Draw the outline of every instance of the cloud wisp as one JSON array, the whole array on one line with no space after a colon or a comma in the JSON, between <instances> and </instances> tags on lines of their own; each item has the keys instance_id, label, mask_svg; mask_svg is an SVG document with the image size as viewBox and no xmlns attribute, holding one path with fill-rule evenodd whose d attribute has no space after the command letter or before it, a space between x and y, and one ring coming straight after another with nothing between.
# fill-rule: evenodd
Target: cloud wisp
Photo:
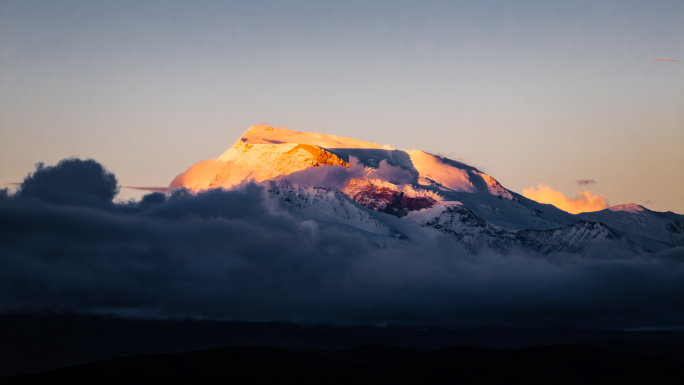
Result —
<instances>
[{"instance_id":1,"label":"cloud wisp","mask_svg":"<svg viewBox=\"0 0 684 385\"><path fill-rule=\"evenodd\" d=\"M77 183L74 178L57 183L62 189L47 189L56 180L40 174L72 168L71 159L56 169L40 168L21 187L35 186L42 194L0 192L0 312L53 310L159 318L182 317L254 321L326 322L352 324L392 323L485 325L660 326L684 321L684 251L680 248L656 255L623 257L598 250L577 263L560 266L525 254L503 256L484 253L473 259L452 237L442 236L431 246L408 243L401 249L382 249L368 241L367 234L350 228L313 224L283 210L275 210L261 185L250 183L230 191L218 189L192 194L180 189L168 195L157 192L145 196L140 202L113 203L111 195L116 189L106 171L91 164L77 169L92 186ZM109 194L100 194L98 189L104 184L110 187ZM74 195L64 200L64 191Z\"/></svg>"},{"instance_id":2,"label":"cloud wisp","mask_svg":"<svg viewBox=\"0 0 684 385\"><path fill-rule=\"evenodd\" d=\"M598 184L598 182L592 179L579 179L575 181L578 185L582 186L594 184Z\"/></svg>"},{"instance_id":3,"label":"cloud wisp","mask_svg":"<svg viewBox=\"0 0 684 385\"><path fill-rule=\"evenodd\" d=\"M650 60L654 62L681 62L681 60L672 59L664 58L651 58Z\"/></svg>"},{"instance_id":4,"label":"cloud wisp","mask_svg":"<svg viewBox=\"0 0 684 385\"><path fill-rule=\"evenodd\" d=\"M541 182L536 189L533 185L529 188L523 189L523 196L536 201L540 203L551 204L563 210L573 214L577 214L583 212L589 212L601 210L610 207L604 196L592 195L590 191L578 192L578 196L571 198L565 196L562 192L554 190Z\"/></svg>"},{"instance_id":5,"label":"cloud wisp","mask_svg":"<svg viewBox=\"0 0 684 385\"><path fill-rule=\"evenodd\" d=\"M140 186L123 186L123 188L131 189L140 191L159 192L170 192L174 190L174 188L172 187L148 186L150 187Z\"/></svg>"}]
</instances>

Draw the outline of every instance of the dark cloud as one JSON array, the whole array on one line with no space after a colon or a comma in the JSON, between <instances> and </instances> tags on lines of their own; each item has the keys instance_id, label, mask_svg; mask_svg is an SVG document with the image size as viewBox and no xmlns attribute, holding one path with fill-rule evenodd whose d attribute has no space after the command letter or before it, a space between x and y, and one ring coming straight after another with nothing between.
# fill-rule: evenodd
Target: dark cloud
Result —
<instances>
[{"instance_id":1,"label":"dark cloud","mask_svg":"<svg viewBox=\"0 0 684 385\"><path fill-rule=\"evenodd\" d=\"M598 182L592 179L578 179L580 180L576 180L576 183L581 186L586 185L595 184L599 183Z\"/></svg>"},{"instance_id":2,"label":"dark cloud","mask_svg":"<svg viewBox=\"0 0 684 385\"><path fill-rule=\"evenodd\" d=\"M650 200L647 200L644 204L647 205L652 204L654 203Z\"/></svg>"},{"instance_id":3,"label":"dark cloud","mask_svg":"<svg viewBox=\"0 0 684 385\"><path fill-rule=\"evenodd\" d=\"M103 181L92 177L91 168L84 167L84 177L95 185L66 189L76 196L59 200L46 193L32 195L32 199L25 199L22 191L15 195L0 195L0 311L32 311L50 309L144 317L194 317L236 320L353 323L445 323L469 325L504 325L643 326L681 325L684 318L684 250L679 248L655 255L622 257L609 250L595 250L593 254L572 263L560 265L526 255L469 255L450 236L437 239L432 246L407 245L398 249L382 249L370 243L366 234L340 226L314 226L310 222L273 208L259 185L249 184L233 191L213 190L194 195L180 189L169 195L153 193L134 203L82 206L77 200L98 190Z\"/></svg>"},{"instance_id":4,"label":"dark cloud","mask_svg":"<svg viewBox=\"0 0 684 385\"><path fill-rule=\"evenodd\" d=\"M45 167L43 163L37 163L36 171L28 175L21 184L17 197L25 199L36 199L46 202L57 204L96 206L111 203L113 198L118 194L119 190L118 182L114 174L109 172L99 163L91 159L85 160L73 158L61 160L56 166Z\"/></svg>"}]
</instances>

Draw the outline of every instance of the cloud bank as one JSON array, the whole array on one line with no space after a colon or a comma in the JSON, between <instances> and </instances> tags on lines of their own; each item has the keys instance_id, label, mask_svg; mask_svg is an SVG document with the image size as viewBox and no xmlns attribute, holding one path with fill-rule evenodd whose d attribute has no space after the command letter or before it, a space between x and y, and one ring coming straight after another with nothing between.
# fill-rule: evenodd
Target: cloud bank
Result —
<instances>
[{"instance_id":1,"label":"cloud bank","mask_svg":"<svg viewBox=\"0 0 684 385\"><path fill-rule=\"evenodd\" d=\"M578 185L583 186L583 185L598 184L598 182L592 179L580 179L575 181Z\"/></svg>"},{"instance_id":2,"label":"cloud bank","mask_svg":"<svg viewBox=\"0 0 684 385\"><path fill-rule=\"evenodd\" d=\"M588 212L597 211L610 207L604 196L593 195L588 191L582 192L578 192L579 195L573 198L566 197L562 192L554 190L541 182L536 189L533 185L529 188L523 189L523 196L541 203L547 204L551 204L563 210L573 214L577 214L583 212Z\"/></svg>"},{"instance_id":3,"label":"cloud bank","mask_svg":"<svg viewBox=\"0 0 684 385\"><path fill-rule=\"evenodd\" d=\"M528 255L469 255L450 237L437 238L432 246L417 246L407 242L405 249L378 249L360 232L340 227L317 226L273 207L260 185L247 184L234 191L211 190L193 195L184 190L149 194L137 203L113 204L111 193L117 190L109 173L87 161L68 160L56 168L40 168L26 179L19 194L0 193L0 311L39 311L47 309L138 317L191 317L232 320L355 323L389 323L546 326L555 325L590 326L646 326L681 325L684 320L684 251L680 247L661 254L626 258L600 250L578 262L560 266ZM65 176L78 169L85 184L73 179L58 180L45 174L63 171ZM38 185L40 194L24 192L23 188ZM102 185L111 188L103 194Z\"/></svg>"},{"instance_id":4,"label":"cloud bank","mask_svg":"<svg viewBox=\"0 0 684 385\"><path fill-rule=\"evenodd\" d=\"M22 199L33 199L56 204L99 206L104 202L111 202L120 190L115 174L108 172L102 165L92 160L66 159L53 166L45 167L43 163L37 163L35 172L27 176L21 184L18 197Z\"/></svg>"}]
</instances>

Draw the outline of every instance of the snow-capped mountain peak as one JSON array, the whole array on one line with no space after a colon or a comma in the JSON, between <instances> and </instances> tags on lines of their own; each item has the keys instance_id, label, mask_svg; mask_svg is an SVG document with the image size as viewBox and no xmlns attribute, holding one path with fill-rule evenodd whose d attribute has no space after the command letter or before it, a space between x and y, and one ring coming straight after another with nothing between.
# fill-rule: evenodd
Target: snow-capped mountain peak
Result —
<instances>
[{"instance_id":1,"label":"snow-capped mountain peak","mask_svg":"<svg viewBox=\"0 0 684 385\"><path fill-rule=\"evenodd\" d=\"M349 171L345 183L358 178L375 179L401 186L405 185L428 191L457 192L491 194L510 201L517 199L493 178L468 165L418 150L402 151L389 146L339 136L301 132L264 125L251 126L218 160L200 162L172 181L172 187L186 187L195 191L218 187L231 188L240 183L248 181L258 182L284 177L307 169L326 166L345 166ZM350 169L352 164L358 164L360 168Z\"/></svg>"},{"instance_id":2,"label":"snow-capped mountain peak","mask_svg":"<svg viewBox=\"0 0 684 385\"><path fill-rule=\"evenodd\" d=\"M626 204L622 204L614 206L608 208L608 210L613 211L621 211L633 213L639 213L643 211L644 207L633 203L630 203Z\"/></svg>"},{"instance_id":3,"label":"snow-capped mountain peak","mask_svg":"<svg viewBox=\"0 0 684 385\"><path fill-rule=\"evenodd\" d=\"M314 145L323 148L352 148L375 149L394 150L394 148L387 145L382 146L377 144L360 140L325 134L300 132L283 128L272 127L266 124L259 124L251 127L240 137L236 143L261 144L273 144L294 143Z\"/></svg>"},{"instance_id":4,"label":"snow-capped mountain peak","mask_svg":"<svg viewBox=\"0 0 684 385\"><path fill-rule=\"evenodd\" d=\"M213 188L229 189L247 182L262 183L268 196L277 198L279 206L301 218L302 222L357 229L378 245L394 245L398 242L427 242L435 237L425 236L426 232L452 237L475 255L485 248L505 254L517 249L549 257L574 254L583 255L597 242L613 244L621 250L637 250L656 251L675 246L684 246L684 216L671 213L657 213L635 204L623 204L597 212L573 215L550 205L541 204L509 191L494 178L469 165L419 150L401 150L388 146L339 136L295 131L263 124L250 127L220 158L199 162L173 180L171 187L184 187L196 192ZM390 237L385 241L378 241L378 237Z\"/></svg>"}]
</instances>

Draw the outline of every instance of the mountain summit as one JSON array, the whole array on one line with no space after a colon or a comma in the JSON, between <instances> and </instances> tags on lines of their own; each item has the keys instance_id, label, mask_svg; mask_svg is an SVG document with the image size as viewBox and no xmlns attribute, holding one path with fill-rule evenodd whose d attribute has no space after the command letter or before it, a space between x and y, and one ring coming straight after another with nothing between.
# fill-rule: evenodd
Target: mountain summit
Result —
<instances>
[{"instance_id":1,"label":"mountain summit","mask_svg":"<svg viewBox=\"0 0 684 385\"><path fill-rule=\"evenodd\" d=\"M172 187L182 186L195 190L217 187L230 188L246 181L259 182L283 177L312 167L329 166L344 166L349 169L351 163L365 169L361 174L353 170L350 175L392 183L396 185L415 185L434 188L429 190L493 194L511 200L517 199L492 177L462 163L416 150L408 151L398 150L388 145L382 145L343 137L313 133L307 133L261 125L256 125L248 129L236 143L216 160L200 162L174 180Z\"/></svg>"},{"instance_id":2,"label":"mountain summit","mask_svg":"<svg viewBox=\"0 0 684 385\"><path fill-rule=\"evenodd\" d=\"M231 189L250 182L263 184L267 194L283 208L307 221L325 226L342 225L374 235L373 241L385 246L400 247L402 242L431 242L432 233L442 233L453 237L474 255L485 249L505 254L515 249L523 249L553 258L569 255L584 255L598 243L633 252L651 252L684 245L684 216L671 213L658 213L633 204L620 205L595 213L570 214L551 205L538 203L506 189L494 178L466 164L418 150L404 150L350 138L276 128L263 124L250 127L220 158L199 162L173 180L170 187L183 187L194 192L215 188Z\"/></svg>"}]
</instances>

